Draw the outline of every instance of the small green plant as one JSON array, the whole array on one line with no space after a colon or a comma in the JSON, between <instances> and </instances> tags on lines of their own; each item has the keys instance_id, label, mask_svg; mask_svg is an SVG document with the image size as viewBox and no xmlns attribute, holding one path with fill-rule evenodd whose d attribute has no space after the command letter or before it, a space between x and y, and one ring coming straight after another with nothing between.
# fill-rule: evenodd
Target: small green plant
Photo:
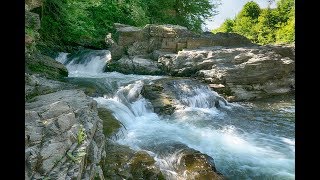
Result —
<instances>
[{"instance_id":1,"label":"small green plant","mask_svg":"<svg viewBox=\"0 0 320 180\"><path fill-rule=\"evenodd\" d=\"M81 125L78 131L77 140L78 140L78 144L82 144L83 142L86 138L86 134L84 129L82 125Z\"/></svg>"}]
</instances>

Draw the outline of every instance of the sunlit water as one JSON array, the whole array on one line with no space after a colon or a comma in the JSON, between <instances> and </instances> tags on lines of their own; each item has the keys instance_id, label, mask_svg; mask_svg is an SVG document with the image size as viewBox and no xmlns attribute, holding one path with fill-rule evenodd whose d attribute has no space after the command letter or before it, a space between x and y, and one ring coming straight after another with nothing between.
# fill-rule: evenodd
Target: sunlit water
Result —
<instances>
[{"instance_id":1,"label":"sunlit water","mask_svg":"<svg viewBox=\"0 0 320 180\"><path fill-rule=\"evenodd\" d=\"M194 87L190 92L179 95L177 99L177 108L173 115L164 117L158 115L153 112L151 103L140 94L143 85L163 77L158 76L134 75L125 75L115 72L102 73L103 67L109 59L106 55L106 59L94 58L85 64L74 64L70 63L66 65L69 71L69 77L95 81L99 86L104 86L107 90L105 96L94 98L98 104L111 110L116 118L125 126L125 130L120 132L116 141L121 144L128 145L132 148L146 150L156 159L157 164L168 179L184 179L175 172L174 164L179 157L178 153L172 152L168 153L168 145L173 144L184 144L201 152L213 157L217 170L230 179L295 179L295 138L294 133L295 125L294 118L295 114L294 97L291 96L248 103L222 103L218 109L210 103L210 99L220 97L217 93L204 87ZM65 63L66 54L60 54L57 60ZM184 88L179 83L176 88Z\"/></svg>"}]
</instances>

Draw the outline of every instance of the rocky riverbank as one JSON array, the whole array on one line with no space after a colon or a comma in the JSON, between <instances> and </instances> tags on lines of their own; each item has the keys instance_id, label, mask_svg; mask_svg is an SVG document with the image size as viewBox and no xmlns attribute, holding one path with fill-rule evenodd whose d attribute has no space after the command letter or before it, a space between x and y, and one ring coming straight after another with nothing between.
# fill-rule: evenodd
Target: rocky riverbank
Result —
<instances>
[{"instance_id":1,"label":"rocky riverbank","mask_svg":"<svg viewBox=\"0 0 320 180\"><path fill-rule=\"evenodd\" d=\"M210 85L213 89L221 94L230 101L238 101L259 99L271 96L289 93L293 93L295 88L295 45L273 45L261 46L254 44L244 37L236 34L221 33L213 34L209 33L195 34L180 26L166 25L148 25L143 28L139 28L120 24L116 24L117 29L118 41L112 41L110 50L112 55L112 59L106 68L107 71L116 71L128 74L148 74L152 75L159 74L183 77L193 77Z\"/></svg>"},{"instance_id":2,"label":"rocky riverbank","mask_svg":"<svg viewBox=\"0 0 320 180\"><path fill-rule=\"evenodd\" d=\"M155 113L162 115L171 115L177 108L195 103L198 108L204 103L206 108L218 108L227 102L217 94L211 94L209 87L213 89L228 100L233 101L251 100L290 93L294 93L295 83L295 46L257 46L241 35L224 33L214 34L209 33L195 34L184 27L173 25L148 25L140 28L116 23L117 32L112 40L109 34L106 38L106 42L110 47L110 52L106 50L95 50L94 57L98 51L101 57L111 53L112 58L107 64L104 71L114 71L130 74L168 75L172 77L157 80L143 86L141 94L151 102ZM88 82L70 79L66 81L68 74L67 68L61 63L48 56L42 54L35 46L39 38L40 19L39 15L30 11L34 8L41 6L41 1L28 1L26 8L26 25L25 46L26 50L25 89L25 175L26 179L152 179L166 179L156 162L155 157L146 151L132 149L114 142L117 132L126 129L109 110L103 107L98 107L97 102L91 97L100 96L107 92L103 88L99 89L94 82ZM167 152L174 153L179 149L179 158L176 163L175 169L179 177L187 179L223 179L222 175L218 172L211 157L182 144L170 144L162 147L170 147ZM202 102L188 101L184 97L192 97L193 92L198 89L204 90L211 97L203 97ZM83 56L93 56L91 50L81 51L69 54L68 62L76 59L80 61Z\"/></svg>"}]
</instances>

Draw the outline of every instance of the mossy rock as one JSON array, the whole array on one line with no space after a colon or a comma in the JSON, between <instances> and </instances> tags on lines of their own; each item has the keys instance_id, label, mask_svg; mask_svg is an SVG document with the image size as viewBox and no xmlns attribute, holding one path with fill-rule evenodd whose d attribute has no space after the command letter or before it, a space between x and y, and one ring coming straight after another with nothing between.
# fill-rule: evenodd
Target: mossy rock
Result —
<instances>
[{"instance_id":1,"label":"mossy rock","mask_svg":"<svg viewBox=\"0 0 320 180\"><path fill-rule=\"evenodd\" d=\"M148 85L144 85L144 86L141 92L142 95L151 102L154 108L154 112L161 115L170 115L174 112L175 108L173 105L173 99L167 94L170 92L165 91L165 89L163 87L162 81L156 81L156 83Z\"/></svg>"},{"instance_id":2,"label":"mossy rock","mask_svg":"<svg viewBox=\"0 0 320 180\"><path fill-rule=\"evenodd\" d=\"M26 56L25 66L25 70L27 73L34 74L39 74L44 75L47 79L61 80L66 77L68 76L68 72L65 66L59 62L53 59L48 56L43 55L39 53L34 53L29 56Z\"/></svg>"},{"instance_id":3,"label":"mossy rock","mask_svg":"<svg viewBox=\"0 0 320 180\"><path fill-rule=\"evenodd\" d=\"M112 90L107 88L105 84L98 79L99 80L84 78L80 78L78 77L76 78L71 77L66 79L67 82L75 85L82 89L86 95L93 97L100 97L106 94L112 93ZM113 87L117 85L113 83Z\"/></svg>"},{"instance_id":4,"label":"mossy rock","mask_svg":"<svg viewBox=\"0 0 320 180\"><path fill-rule=\"evenodd\" d=\"M108 109L102 108L98 108L98 115L103 122L103 132L105 136L110 138L110 137L118 132L121 127L121 123L116 119Z\"/></svg>"},{"instance_id":5,"label":"mossy rock","mask_svg":"<svg viewBox=\"0 0 320 180\"><path fill-rule=\"evenodd\" d=\"M163 175L159 169L155 166L155 162L156 162L147 152L143 151L137 151L134 156L130 161L129 163L131 168L130 169L134 179L140 179L159 180L163 180L165 179Z\"/></svg>"},{"instance_id":6,"label":"mossy rock","mask_svg":"<svg viewBox=\"0 0 320 180\"><path fill-rule=\"evenodd\" d=\"M181 162L182 163L186 170L184 171L190 179L207 179L220 180L224 179L222 175L218 173L214 165L212 165L213 161L213 159L205 154L203 154L199 152L195 152L191 153L188 153L183 156L182 155Z\"/></svg>"},{"instance_id":7,"label":"mossy rock","mask_svg":"<svg viewBox=\"0 0 320 180\"><path fill-rule=\"evenodd\" d=\"M146 151L140 151L136 152L127 146L118 144L109 140L106 143L106 153L107 151L106 157L102 163L103 171L104 175L106 179L123 180L121 179L134 180L138 179L159 180L163 180L165 179L159 168L155 166L155 162L154 158L150 156Z\"/></svg>"}]
</instances>

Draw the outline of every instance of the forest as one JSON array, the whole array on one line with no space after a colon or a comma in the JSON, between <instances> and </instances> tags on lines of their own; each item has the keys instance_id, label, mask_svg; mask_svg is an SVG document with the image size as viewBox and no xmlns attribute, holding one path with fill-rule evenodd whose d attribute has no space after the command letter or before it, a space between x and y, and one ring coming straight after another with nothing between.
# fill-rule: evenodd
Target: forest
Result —
<instances>
[{"instance_id":1,"label":"forest","mask_svg":"<svg viewBox=\"0 0 320 180\"><path fill-rule=\"evenodd\" d=\"M212 30L213 33L222 32L232 32L240 34L247 37L254 42L260 44L266 44L293 43L295 40L295 7L294 0L278 0L276 8L271 8L261 9L257 3L252 1L246 3L242 10L238 13L234 19L226 19L225 21L218 29Z\"/></svg>"},{"instance_id":2,"label":"forest","mask_svg":"<svg viewBox=\"0 0 320 180\"><path fill-rule=\"evenodd\" d=\"M40 37L38 44L39 47L48 47L55 48L66 45L73 46L83 46L95 49L101 49L105 48L104 38L107 32L115 32L114 23L121 23L139 27L149 24L175 24L184 26L195 32L201 32L201 26L207 18L212 17L216 12L215 10L218 4L207 0L160 0L162 1L154 0L45 0L42 7L35 8L32 11L40 15L41 21ZM35 34L30 30L26 29L26 33Z\"/></svg>"}]
</instances>

